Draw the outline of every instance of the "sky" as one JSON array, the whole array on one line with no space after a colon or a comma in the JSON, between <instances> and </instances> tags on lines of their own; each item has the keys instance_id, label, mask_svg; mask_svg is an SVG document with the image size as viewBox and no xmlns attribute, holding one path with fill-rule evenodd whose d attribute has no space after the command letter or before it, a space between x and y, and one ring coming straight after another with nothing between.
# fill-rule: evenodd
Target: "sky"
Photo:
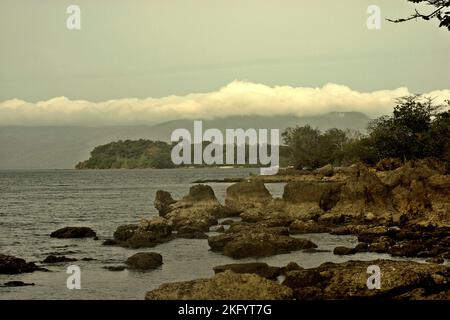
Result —
<instances>
[{"instance_id":1,"label":"sky","mask_svg":"<svg viewBox=\"0 0 450 320\"><path fill-rule=\"evenodd\" d=\"M405 0L318 0L314 1L294 0L126 0L1 0L0 8L0 124L82 123L88 121L101 124L129 123L141 118L148 122L187 115L194 117L205 113L226 115L235 112L270 112L269 101L273 112L307 114L322 112L336 108L367 112L375 115L385 111L399 93L439 93L446 98L450 84L450 33L433 22L416 21L400 24L390 23L384 19L408 16L415 7ZM66 26L66 7L76 3L81 9L81 30L68 30ZM369 30L366 25L368 5L379 5L382 21L380 30ZM312 98L308 92L322 93Z\"/></svg>"}]
</instances>

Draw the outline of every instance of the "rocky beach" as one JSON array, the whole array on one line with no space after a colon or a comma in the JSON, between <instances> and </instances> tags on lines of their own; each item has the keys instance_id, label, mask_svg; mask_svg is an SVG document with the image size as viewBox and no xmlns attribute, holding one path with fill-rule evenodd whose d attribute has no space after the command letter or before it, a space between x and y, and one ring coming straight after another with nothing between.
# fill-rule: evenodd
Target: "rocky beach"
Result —
<instances>
[{"instance_id":1,"label":"rocky beach","mask_svg":"<svg viewBox=\"0 0 450 320\"><path fill-rule=\"evenodd\" d=\"M158 268L164 264L165 253L158 247L177 239L201 239L208 242L209 250L233 259L235 263L214 266L214 277L164 284L147 292L144 299L375 299L379 298L398 299L450 299L450 268L448 264L450 243L450 177L444 163L430 159L400 163L386 160L376 166L368 167L360 163L347 167L334 168L330 165L310 172L281 171L278 176L251 176L227 187L224 204L219 202L212 188L206 184L193 184L186 195L177 200L168 191L158 190L155 195L154 205L160 216L142 219L134 224L119 225L108 239L99 239L95 231L87 227L66 227L53 231L49 237L62 239L73 238L90 238L95 245L119 247L141 251L134 254L121 264L105 268L105 273L127 269L141 272ZM313 253L321 250L315 242L304 236L310 234L353 235L359 242L352 247L335 246L332 254L346 258L342 263L326 262L317 267L305 268L293 261L283 266L274 266L260 262L241 262L242 259L268 257L297 252ZM44 271L47 264L75 261L69 257L50 254L42 263L25 261L19 257L3 254L0 257L0 274L16 274ZM367 288L368 266L379 266L381 273L381 287L375 290ZM282 197L273 197L264 184L276 180L285 182ZM369 261L353 261L352 256L359 253L385 254L393 258ZM3 284L23 286L25 282ZM88 264L96 256L83 259ZM422 259L420 263L410 259Z\"/></svg>"}]
</instances>

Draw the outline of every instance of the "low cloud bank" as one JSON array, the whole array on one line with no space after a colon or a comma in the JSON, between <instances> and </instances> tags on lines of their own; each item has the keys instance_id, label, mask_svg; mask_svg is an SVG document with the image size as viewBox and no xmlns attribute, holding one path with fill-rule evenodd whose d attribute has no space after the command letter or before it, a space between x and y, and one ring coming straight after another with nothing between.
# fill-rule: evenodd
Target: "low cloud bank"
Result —
<instances>
[{"instance_id":1,"label":"low cloud bank","mask_svg":"<svg viewBox=\"0 0 450 320\"><path fill-rule=\"evenodd\" d=\"M161 98L151 98L141 99L131 98L98 102L92 102L80 100L70 100L65 97L59 97L35 103L31 103L17 99L9 100L0 103L0 126L11 125L25 125L29 126L52 125L86 125L91 126L114 125L133 125L152 124L175 119L207 119L237 115L259 115L263 116L282 115L310 116L323 114L333 111L360 111L372 117L390 113L394 105L394 100L399 97L412 94L405 86L394 90L384 90L369 92L358 92L346 86L331 83L319 88L303 87L279 86L272 87L261 84L241 81L234 81L217 91L205 93L198 93L181 96L169 96ZM435 98L436 103L441 103L450 98L450 89L429 92L423 95Z\"/></svg>"}]
</instances>

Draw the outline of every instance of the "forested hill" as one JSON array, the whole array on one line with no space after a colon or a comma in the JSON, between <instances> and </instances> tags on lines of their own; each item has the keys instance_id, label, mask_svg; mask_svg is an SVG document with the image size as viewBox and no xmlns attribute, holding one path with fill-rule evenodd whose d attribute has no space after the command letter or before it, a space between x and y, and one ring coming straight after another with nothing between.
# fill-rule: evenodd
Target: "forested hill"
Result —
<instances>
[{"instance_id":1,"label":"forested hill","mask_svg":"<svg viewBox=\"0 0 450 320\"><path fill-rule=\"evenodd\" d=\"M75 169L126 169L149 168L170 168L174 166L171 160L171 145L164 142L139 139L141 140L122 140L95 147L91 153L91 157L87 160L77 164Z\"/></svg>"}]
</instances>

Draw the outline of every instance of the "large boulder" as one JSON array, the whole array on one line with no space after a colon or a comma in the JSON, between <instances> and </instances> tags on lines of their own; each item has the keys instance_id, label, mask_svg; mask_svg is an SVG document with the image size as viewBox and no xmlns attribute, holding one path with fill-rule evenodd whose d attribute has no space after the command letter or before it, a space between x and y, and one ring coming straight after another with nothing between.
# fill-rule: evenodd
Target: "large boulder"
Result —
<instances>
[{"instance_id":1,"label":"large boulder","mask_svg":"<svg viewBox=\"0 0 450 320\"><path fill-rule=\"evenodd\" d=\"M126 260L126 265L127 265L129 269L142 270L147 270L154 269L162 265L163 263L162 257L159 253L151 252L140 252L142 253L137 253L130 257Z\"/></svg>"},{"instance_id":2,"label":"large boulder","mask_svg":"<svg viewBox=\"0 0 450 320\"><path fill-rule=\"evenodd\" d=\"M173 238L172 231L172 227L169 220L162 217L155 217L148 220L142 220L139 225L127 225L119 226L114 233L115 244L126 247L136 248L153 247L157 245L168 241Z\"/></svg>"},{"instance_id":3,"label":"large boulder","mask_svg":"<svg viewBox=\"0 0 450 320\"><path fill-rule=\"evenodd\" d=\"M331 210L319 218L323 221L327 221L334 222L338 217L341 223L343 220L362 221L367 220L387 223L391 221L396 214L390 195L390 188L381 181L376 174L370 171L367 167L362 164L352 165L349 171L345 184L341 186L338 200Z\"/></svg>"},{"instance_id":4,"label":"large boulder","mask_svg":"<svg viewBox=\"0 0 450 320\"><path fill-rule=\"evenodd\" d=\"M225 203L227 207L231 208L236 211L241 212L253 208L259 208L265 205L272 200L272 196L262 181L252 180L251 181L247 181L236 183L227 188L226 192L226 196Z\"/></svg>"},{"instance_id":5,"label":"large boulder","mask_svg":"<svg viewBox=\"0 0 450 320\"><path fill-rule=\"evenodd\" d=\"M406 261L374 260L376 261L351 261L338 264L326 263L316 268L290 271L286 273L283 284L293 289L294 294L297 299L340 299L373 298L426 299L431 295L439 294L443 299L450 299L450 267ZM379 266L381 273L381 285L380 289L369 290L366 283L370 275L367 270L369 266Z\"/></svg>"},{"instance_id":6,"label":"large boulder","mask_svg":"<svg viewBox=\"0 0 450 320\"><path fill-rule=\"evenodd\" d=\"M0 274L13 274L26 273L35 271L44 269L37 267L33 262L27 262L23 259L8 255L0 254Z\"/></svg>"},{"instance_id":7,"label":"large boulder","mask_svg":"<svg viewBox=\"0 0 450 320\"><path fill-rule=\"evenodd\" d=\"M50 234L50 237L57 238L85 238L96 237L96 233L90 228L86 227L65 227L55 231Z\"/></svg>"},{"instance_id":8,"label":"large boulder","mask_svg":"<svg viewBox=\"0 0 450 320\"><path fill-rule=\"evenodd\" d=\"M212 279L202 279L184 282L164 284L158 288L147 293L145 299L148 300L248 300L283 300L292 298L292 290L287 287L266 279L254 274L238 274L227 270L216 274Z\"/></svg>"},{"instance_id":9,"label":"large boulder","mask_svg":"<svg viewBox=\"0 0 450 320\"><path fill-rule=\"evenodd\" d=\"M222 218L236 215L236 212L220 204L210 186L201 184L190 187L189 193L180 200L176 201L172 201L166 193L160 192L157 195L157 201L154 202L158 209L168 220L173 229L177 231L181 230L180 234L188 236L199 235L199 232L191 233L185 231L190 228L205 232L209 231L209 227L218 223L218 218Z\"/></svg>"},{"instance_id":10,"label":"large boulder","mask_svg":"<svg viewBox=\"0 0 450 320\"><path fill-rule=\"evenodd\" d=\"M296 219L309 219L320 215L332 209L340 199L340 191L342 187L342 183L338 182L299 181L293 181L286 184L284 190L283 199L287 204L286 209L286 213Z\"/></svg>"}]
</instances>

